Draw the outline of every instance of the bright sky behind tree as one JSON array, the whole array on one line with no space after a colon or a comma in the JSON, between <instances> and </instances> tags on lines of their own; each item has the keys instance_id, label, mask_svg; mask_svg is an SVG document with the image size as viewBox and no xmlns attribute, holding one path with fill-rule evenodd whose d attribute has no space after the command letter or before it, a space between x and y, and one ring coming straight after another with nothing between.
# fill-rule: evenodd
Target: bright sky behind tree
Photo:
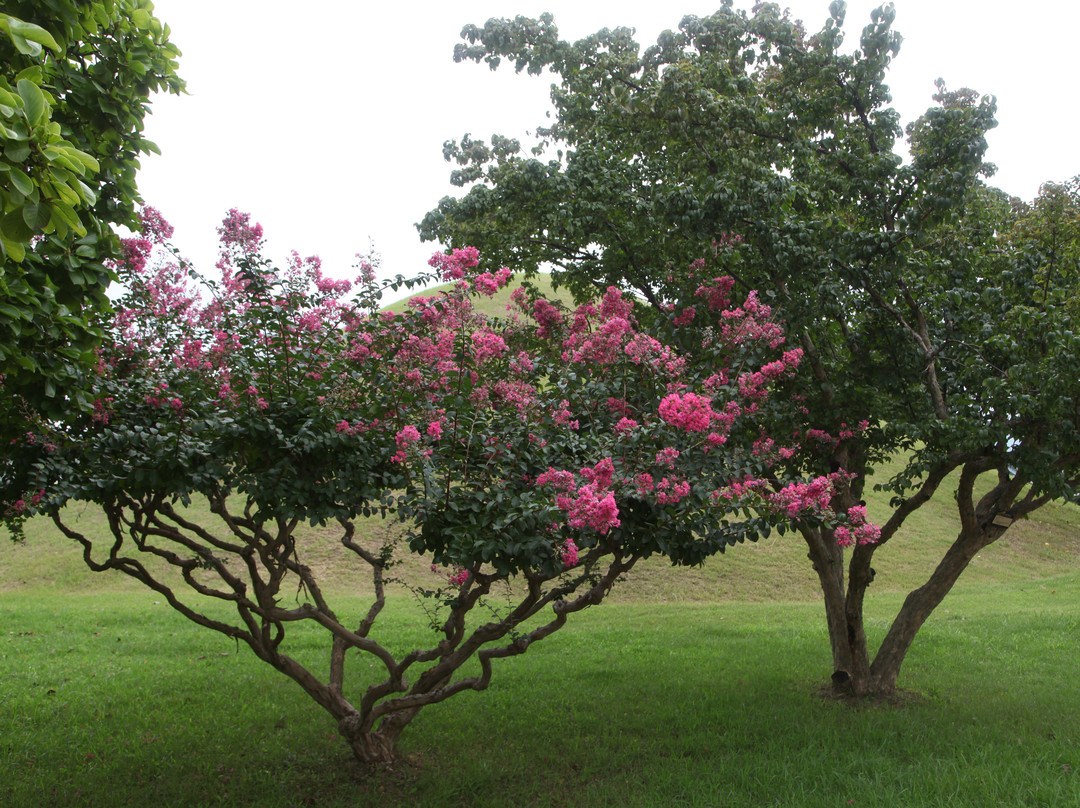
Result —
<instances>
[{"instance_id":1,"label":"bright sky behind tree","mask_svg":"<svg viewBox=\"0 0 1080 808\"><path fill-rule=\"evenodd\" d=\"M231 206L248 212L265 227L271 256L282 260L289 250L322 256L327 273L350 278L354 254L373 246L383 257L381 275L417 274L437 245L420 243L414 224L445 195L460 192L447 182L451 168L442 158L442 142L469 134L486 139L493 133L522 138L544 120L551 78L516 75L506 63L495 73L482 64L454 64L452 54L462 26L496 17L553 13L562 38L573 41L604 27L633 26L644 48L688 14L709 15L721 0L686 0L681 4L595 0L464 1L399 5L358 0L329 0L308 4L268 0L155 0L156 14L172 28L172 39L183 51L180 73L188 82L189 96L154 98L147 132L163 153L144 159L139 181L142 195L176 226L175 244L203 270L215 262L216 227ZM1080 153L1074 147L1078 111L1074 75L1080 6L1055 0L1008 3L998 0L896 0L896 28L905 40L888 76L894 103L906 125L930 106L936 77L944 78L950 90L965 86L998 97L998 128L990 133L988 159L1000 168L990 182L1025 200L1033 198L1042 182L1080 175ZM792 0L785 4L810 32L819 31L828 15L828 0ZM846 44L853 49L876 1L850 0L845 24Z\"/></svg>"}]
</instances>

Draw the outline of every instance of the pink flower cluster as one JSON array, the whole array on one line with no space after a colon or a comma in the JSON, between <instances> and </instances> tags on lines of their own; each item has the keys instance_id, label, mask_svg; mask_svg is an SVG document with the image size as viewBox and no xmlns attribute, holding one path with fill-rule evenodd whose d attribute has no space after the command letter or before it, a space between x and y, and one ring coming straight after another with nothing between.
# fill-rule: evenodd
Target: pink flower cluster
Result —
<instances>
[{"instance_id":1,"label":"pink flower cluster","mask_svg":"<svg viewBox=\"0 0 1080 808\"><path fill-rule=\"evenodd\" d=\"M538 299L533 302L533 316L538 326L537 331L537 337L544 338L560 328L562 324L562 315L558 308L545 299Z\"/></svg>"},{"instance_id":2,"label":"pink flower cluster","mask_svg":"<svg viewBox=\"0 0 1080 808\"><path fill-rule=\"evenodd\" d=\"M689 432L702 432L707 431L714 415L711 404L711 399L690 392L685 394L671 393L662 400L659 406L659 415L666 423L683 429Z\"/></svg>"},{"instance_id":3,"label":"pink flower cluster","mask_svg":"<svg viewBox=\"0 0 1080 808\"><path fill-rule=\"evenodd\" d=\"M713 279L699 286L695 292L695 297L703 298L710 311L717 311L726 309L730 301L730 293L734 285L734 279L729 276L721 276Z\"/></svg>"},{"instance_id":4,"label":"pink flower cluster","mask_svg":"<svg viewBox=\"0 0 1080 808\"><path fill-rule=\"evenodd\" d=\"M675 318L673 322L675 326L681 326L689 324L695 319L696 313L696 309L690 306L682 309L682 310Z\"/></svg>"},{"instance_id":5,"label":"pink flower cluster","mask_svg":"<svg viewBox=\"0 0 1080 808\"><path fill-rule=\"evenodd\" d=\"M624 341L635 331L630 319L633 302L625 298L620 290L613 286L607 288L598 311L592 304L584 304L576 310L570 331L563 344L563 361L599 366L611 364L622 354Z\"/></svg>"},{"instance_id":6,"label":"pink flower cluster","mask_svg":"<svg viewBox=\"0 0 1080 808\"><path fill-rule=\"evenodd\" d=\"M161 213L155 207L145 206L139 212L140 228L141 232L154 243L161 244L173 236L174 232L173 226L165 220Z\"/></svg>"},{"instance_id":7,"label":"pink flower cluster","mask_svg":"<svg viewBox=\"0 0 1080 808\"><path fill-rule=\"evenodd\" d=\"M684 479L664 477L656 486L655 494L658 503L663 504L676 504L686 498L690 493L690 485L688 481Z\"/></svg>"},{"instance_id":8,"label":"pink flower cluster","mask_svg":"<svg viewBox=\"0 0 1080 808\"><path fill-rule=\"evenodd\" d=\"M507 351L507 346L503 338L488 329L472 333L471 338L474 345L474 356L476 364L480 365L486 361L500 356Z\"/></svg>"},{"instance_id":9,"label":"pink flower cluster","mask_svg":"<svg viewBox=\"0 0 1080 808\"><path fill-rule=\"evenodd\" d=\"M830 512L830 502L835 493L834 488L835 475L821 476L807 482L795 482L767 496L767 500L780 511L786 514L789 518L796 519L806 516L826 514Z\"/></svg>"},{"instance_id":10,"label":"pink flower cluster","mask_svg":"<svg viewBox=\"0 0 1080 808\"><path fill-rule=\"evenodd\" d=\"M513 274L509 268L503 267L493 275L486 272L476 276L474 283L476 290L487 297L491 297L500 289L506 286Z\"/></svg>"},{"instance_id":11,"label":"pink flower cluster","mask_svg":"<svg viewBox=\"0 0 1080 808\"><path fill-rule=\"evenodd\" d=\"M611 528L618 527L621 523L618 517L619 512L612 491L600 491L594 482L578 488L574 500L561 495L557 500L559 506L568 513L568 525L575 528L590 528L601 534L606 534Z\"/></svg>"},{"instance_id":12,"label":"pink flower cluster","mask_svg":"<svg viewBox=\"0 0 1080 808\"><path fill-rule=\"evenodd\" d=\"M538 487L548 485L560 492L556 497L556 505L568 514L567 525L578 529L590 528L604 535L611 529L620 525L619 512L613 493L609 488L614 480L614 465L611 458L605 458L594 466L580 469L579 473L582 479L587 480L586 484L578 487L576 477L572 472L550 468L538 476L535 483Z\"/></svg>"},{"instance_id":13,"label":"pink flower cluster","mask_svg":"<svg viewBox=\"0 0 1080 808\"><path fill-rule=\"evenodd\" d=\"M766 364L759 371L744 373L738 379L739 392L742 397L750 401L762 401L767 395L766 386L771 382L794 373L802 358L802 349L793 349L783 353L782 358Z\"/></svg>"},{"instance_id":14,"label":"pink flower cluster","mask_svg":"<svg viewBox=\"0 0 1080 808\"><path fill-rule=\"evenodd\" d=\"M466 568L456 565L449 571L444 570L437 565L431 564L431 571L436 574L441 576L445 575L448 583L452 586L458 587L464 584L468 580L470 573Z\"/></svg>"},{"instance_id":15,"label":"pink flower cluster","mask_svg":"<svg viewBox=\"0 0 1080 808\"><path fill-rule=\"evenodd\" d=\"M849 508L847 514L850 521L850 526L841 525L836 528L834 534L837 544L842 547L848 547L854 544L862 545L875 543L880 539L881 528L867 521L866 508L862 505L857 505Z\"/></svg>"},{"instance_id":16,"label":"pink flower cluster","mask_svg":"<svg viewBox=\"0 0 1080 808\"><path fill-rule=\"evenodd\" d=\"M450 254L440 253L434 254L428 263L435 269L443 280L450 281L465 279L472 269L479 265L479 252L474 246L461 249L453 249Z\"/></svg>"},{"instance_id":17,"label":"pink flower cluster","mask_svg":"<svg viewBox=\"0 0 1080 808\"><path fill-rule=\"evenodd\" d=\"M406 453L409 447L421 440L420 434L416 427L412 425L407 425L397 432L395 436L395 440L398 450L391 458L392 462L399 463L404 463L407 457Z\"/></svg>"},{"instance_id":18,"label":"pink flower cluster","mask_svg":"<svg viewBox=\"0 0 1080 808\"><path fill-rule=\"evenodd\" d=\"M721 331L723 338L732 344L739 344L747 342L763 342L775 350L785 341L783 329L776 323L770 320L772 309L758 300L756 291L750 291L742 307L721 311L721 317L724 322Z\"/></svg>"},{"instance_id":19,"label":"pink flower cluster","mask_svg":"<svg viewBox=\"0 0 1080 808\"><path fill-rule=\"evenodd\" d=\"M568 538L565 542L560 552L560 558L565 568L574 567L578 562L579 558L577 545L572 538Z\"/></svg>"},{"instance_id":20,"label":"pink flower cluster","mask_svg":"<svg viewBox=\"0 0 1080 808\"><path fill-rule=\"evenodd\" d=\"M260 223L250 224L250 215L233 208L228 213L222 224L217 230L220 239L219 268L234 266L236 261L243 257L255 256L259 252L263 238L263 229Z\"/></svg>"}]
</instances>

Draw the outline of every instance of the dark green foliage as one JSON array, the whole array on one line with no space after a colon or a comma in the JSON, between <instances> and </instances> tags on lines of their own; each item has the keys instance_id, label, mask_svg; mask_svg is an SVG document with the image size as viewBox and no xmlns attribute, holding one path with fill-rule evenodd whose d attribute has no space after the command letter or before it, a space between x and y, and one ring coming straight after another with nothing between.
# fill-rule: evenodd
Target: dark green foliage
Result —
<instances>
[{"instance_id":1,"label":"dark green foliage","mask_svg":"<svg viewBox=\"0 0 1080 808\"><path fill-rule=\"evenodd\" d=\"M0 19L0 266L0 435L5 443L26 430L28 403L53 418L85 403L75 387L80 371L93 363L93 351L102 334L92 317L109 306L105 290L114 276L109 264L120 252L114 225L135 226L136 178L140 155L157 150L142 134L150 96L154 91L182 92L183 83L175 74L178 49L168 41L168 28L155 18L150 0L18 0L4 4Z\"/></svg>"},{"instance_id":2,"label":"dark green foliage","mask_svg":"<svg viewBox=\"0 0 1080 808\"><path fill-rule=\"evenodd\" d=\"M995 100L966 88L950 92L940 80L933 107L905 129L910 160L900 155L902 128L891 103L885 75L901 44L891 4L874 11L853 52L842 51L845 3L833 2L823 28L814 33L769 2L741 12L729 0L711 17L687 17L643 51L626 28L605 29L574 43L560 40L553 18L496 20L465 28L454 58L553 74L553 121L538 130L545 141L529 156L507 137L446 143L446 157L459 165L452 178L470 189L461 199L444 198L419 226L422 237L478 246L487 260L530 268L551 267L556 280L580 295L612 283L633 290L658 308L678 298L673 290L694 258L737 279L736 294L756 288L782 319L807 359L799 388L812 423L830 433L820 440L807 439L791 464L803 474L845 469L858 474L898 451L910 452L910 465L884 484L896 507L877 545L855 549L848 567L829 530L800 525L825 594L836 667L869 681L869 657L862 625L863 596L874 577L871 557L954 470L963 470L957 498L963 531L934 578L903 608L874 688L892 689L906 645L971 557L1017 519L1054 497L1075 497L1080 476L1080 347L1076 335L1076 190L1054 185L1029 209L982 184L994 168L984 161L987 131L995 125ZM859 506L864 487L858 476L834 504L840 509ZM987 481L976 498L974 480Z\"/></svg>"}]
</instances>

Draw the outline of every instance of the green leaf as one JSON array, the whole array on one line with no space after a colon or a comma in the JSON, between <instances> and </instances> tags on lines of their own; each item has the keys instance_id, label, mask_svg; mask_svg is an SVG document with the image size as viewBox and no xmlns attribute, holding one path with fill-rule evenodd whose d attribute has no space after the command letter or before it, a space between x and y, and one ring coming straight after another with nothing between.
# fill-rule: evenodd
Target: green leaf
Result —
<instances>
[{"instance_id":1,"label":"green leaf","mask_svg":"<svg viewBox=\"0 0 1080 808\"><path fill-rule=\"evenodd\" d=\"M23 111L27 119L32 126L36 126L48 117L48 104L40 87L27 79L18 80L17 86L18 92L23 101L24 106Z\"/></svg>"},{"instance_id":2,"label":"green leaf","mask_svg":"<svg viewBox=\"0 0 1080 808\"><path fill-rule=\"evenodd\" d=\"M9 258L15 262L22 262L25 256L25 249L23 244L18 241L9 239L0 231L0 244L5 258Z\"/></svg>"},{"instance_id":3,"label":"green leaf","mask_svg":"<svg viewBox=\"0 0 1080 808\"><path fill-rule=\"evenodd\" d=\"M25 222L19 210L14 210L9 212L0 219L0 229L5 237L17 242L26 242L36 234Z\"/></svg>"},{"instance_id":4,"label":"green leaf","mask_svg":"<svg viewBox=\"0 0 1080 808\"><path fill-rule=\"evenodd\" d=\"M28 143L24 141L17 141L8 144L4 152L4 156L13 163L22 163L26 161L30 153L30 147Z\"/></svg>"},{"instance_id":5,"label":"green leaf","mask_svg":"<svg viewBox=\"0 0 1080 808\"><path fill-rule=\"evenodd\" d=\"M80 235L85 235L86 230L78 216L69 204L61 202L53 205L53 214L54 220L59 219L73 230Z\"/></svg>"},{"instance_id":6,"label":"green leaf","mask_svg":"<svg viewBox=\"0 0 1080 808\"><path fill-rule=\"evenodd\" d=\"M25 196L30 196L36 188L30 177L21 170L17 169L10 172L12 184Z\"/></svg>"},{"instance_id":7,"label":"green leaf","mask_svg":"<svg viewBox=\"0 0 1080 808\"><path fill-rule=\"evenodd\" d=\"M18 34L12 33L10 37L12 42L19 53L35 58L41 55L42 49L41 45L37 43L28 40Z\"/></svg>"},{"instance_id":8,"label":"green leaf","mask_svg":"<svg viewBox=\"0 0 1080 808\"><path fill-rule=\"evenodd\" d=\"M52 217L51 206L46 202L42 200L30 200L23 206L22 213L23 219L26 224L35 231L39 232L45 229Z\"/></svg>"},{"instance_id":9,"label":"green leaf","mask_svg":"<svg viewBox=\"0 0 1080 808\"><path fill-rule=\"evenodd\" d=\"M22 53L35 56L40 54L42 44L56 53L60 53L61 48L49 32L37 25L25 22L10 15L1 15L0 20L0 30L6 30ZM16 41L16 37L23 40L24 44L33 43L37 45L36 53L30 53L21 49Z\"/></svg>"}]
</instances>

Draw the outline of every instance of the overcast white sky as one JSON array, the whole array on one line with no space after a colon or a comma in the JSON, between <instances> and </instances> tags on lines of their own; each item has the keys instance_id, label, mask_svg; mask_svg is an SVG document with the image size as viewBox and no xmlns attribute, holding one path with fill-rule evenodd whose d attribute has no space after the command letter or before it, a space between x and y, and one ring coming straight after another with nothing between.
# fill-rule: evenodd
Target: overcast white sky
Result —
<instances>
[{"instance_id":1,"label":"overcast white sky","mask_svg":"<svg viewBox=\"0 0 1080 808\"><path fill-rule=\"evenodd\" d=\"M675 29L684 14L708 15L721 3L690 0L661 9L667 3L599 0L524 0L391 3L362 0L322 0L308 4L270 0L155 0L156 14L171 26L173 41L182 49L181 74L188 82L189 96L154 98L147 132L163 153L145 158L139 181L142 195L176 226L175 243L204 270L213 266L216 244L215 228L230 207L248 211L264 226L272 256L281 260L289 250L320 255L329 274L350 278L354 253L366 250L370 240L383 257L382 275L420 272L436 245L420 243L414 224L451 189L441 144L467 132L487 139L493 132L520 137L544 120L550 79L515 75L509 65L493 73L484 65L454 63L451 56L462 26L493 17L553 13L563 39L577 39L603 27L632 26L645 47L665 28ZM1080 173L1080 153L1075 146L1079 108L1075 77L1080 4L1043 0L1020 3L995 0L896 0L898 29L905 41L889 75L895 105L906 123L928 107L938 75L953 89L965 86L998 96L999 126L991 134L989 157L1000 169L993 182L1012 194L1031 200L1044 180L1062 180ZM828 16L828 0L792 0L786 5L815 32ZM845 28L848 43L855 43L876 2L850 0Z\"/></svg>"}]
</instances>

